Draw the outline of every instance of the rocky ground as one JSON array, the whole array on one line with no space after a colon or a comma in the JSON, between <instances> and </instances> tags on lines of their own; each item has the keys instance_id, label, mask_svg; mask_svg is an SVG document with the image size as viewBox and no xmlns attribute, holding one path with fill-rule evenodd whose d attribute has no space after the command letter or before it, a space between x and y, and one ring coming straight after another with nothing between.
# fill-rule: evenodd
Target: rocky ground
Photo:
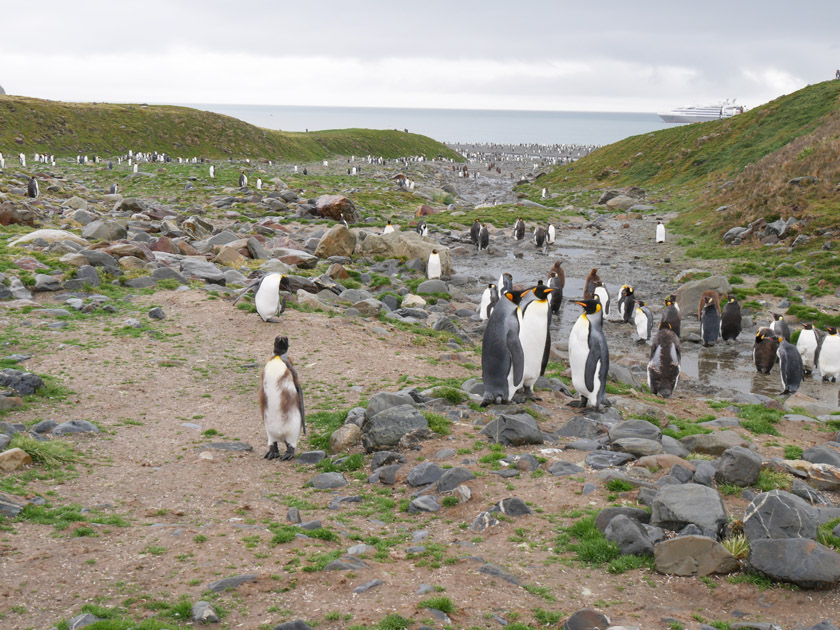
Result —
<instances>
[{"instance_id":1,"label":"rocky ground","mask_svg":"<svg viewBox=\"0 0 840 630\"><path fill-rule=\"evenodd\" d=\"M1 625L5 628L79 627L94 618L113 617L92 627L173 627L218 613L221 627L433 627L704 628L805 628L837 619L839 458L836 385L809 379L795 398L779 398L778 372L754 377L750 354L754 332L780 300L764 295L736 345L699 348L693 302L706 285L726 290L727 262L690 260L671 235L663 247L653 244L655 199L614 211L590 202L520 201L510 186L533 169L513 159L494 171L472 164L479 177L463 178L447 163L363 164L361 177L344 177L347 164L309 165L306 178L287 166L220 165L220 178L246 169L252 184L246 190L207 179L204 170L144 165L147 175L119 175L125 197L102 193L116 176L103 166L62 165L40 172L42 196L27 204L23 172L13 168L0 175L1 209L17 219L4 233L0 340L6 387L0 429L11 438L0 458L11 469L0 478ZM595 266L613 294L627 282L658 311L664 297L679 290L683 305L683 375L674 397L666 401L646 393L643 383L648 350L614 314L604 325L613 364L609 410L582 414L573 407L566 361L568 331L581 310L570 302ZM481 323L474 313L481 290L504 270L529 287L559 258L567 276L563 313L552 325L552 359L535 401L480 408ZM257 401L258 374L277 334L287 334L306 397L309 431L294 462L268 461ZM261 322L247 298L234 307L233 296L266 269L289 274L294 294L278 324ZM559 229L558 243L544 255L530 242L511 243L512 220L547 212ZM475 215L493 224L491 249L477 254L468 243L467 229ZM444 280L423 282L424 260L435 246L449 263ZM409 228L421 203L432 209L430 236L423 240ZM14 246L10 242L47 226L70 232ZM351 238L321 214L355 214ZM400 171L418 184L413 191L401 188L391 177ZM393 236L380 236L387 217L402 227ZM694 284L676 280L690 269L703 277ZM9 456L14 446L35 458Z\"/></svg>"}]
</instances>

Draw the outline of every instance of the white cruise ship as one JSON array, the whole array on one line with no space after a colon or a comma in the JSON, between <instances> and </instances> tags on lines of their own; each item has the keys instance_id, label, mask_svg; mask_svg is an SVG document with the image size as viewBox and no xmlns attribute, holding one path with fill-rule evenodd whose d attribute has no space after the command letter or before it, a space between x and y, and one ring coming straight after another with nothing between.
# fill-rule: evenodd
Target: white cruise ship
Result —
<instances>
[{"instance_id":1,"label":"white cruise ship","mask_svg":"<svg viewBox=\"0 0 840 630\"><path fill-rule=\"evenodd\" d=\"M745 111L745 107L735 104L735 99L720 102L716 104L703 106L695 106L676 108L670 111L664 112L657 113L665 122L672 123L691 123L728 118Z\"/></svg>"}]
</instances>

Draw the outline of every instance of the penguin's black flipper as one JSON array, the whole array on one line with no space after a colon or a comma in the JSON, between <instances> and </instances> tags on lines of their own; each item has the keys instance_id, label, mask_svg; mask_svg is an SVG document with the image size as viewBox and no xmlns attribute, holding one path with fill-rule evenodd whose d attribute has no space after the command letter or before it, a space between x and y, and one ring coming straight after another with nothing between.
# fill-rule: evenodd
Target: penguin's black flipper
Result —
<instances>
[{"instance_id":1,"label":"penguin's black flipper","mask_svg":"<svg viewBox=\"0 0 840 630\"><path fill-rule=\"evenodd\" d=\"M521 385L524 375L524 354L519 337L518 330L510 329L507 334L506 345L512 362L513 370L514 383L517 388Z\"/></svg>"},{"instance_id":2,"label":"penguin's black flipper","mask_svg":"<svg viewBox=\"0 0 840 630\"><path fill-rule=\"evenodd\" d=\"M236 298L233 302L234 307L247 293L253 291L257 291L261 282L262 282L262 278L258 279L247 286L242 291Z\"/></svg>"},{"instance_id":3,"label":"penguin's black flipper","mask_svg":"<svg viewBox=\"0 0 840 630\"><path fill-rule=\"evenodd\" d=\"M289 361L286 361L286 364L293 377L293 381L298 396L300 417L301 421L301 429L303 434L306 434L304 399L303 394L298 375L296 371Z\"/></svg>"},{"instance_id":4,"label":"penguin's black flipper","mask_svg":"<svg viewBox=\"0 0 840 630\"><path fill-rule=\"evenodd\" d=\"M544 351L541 363L540 376L544 376L547 365L549 359L551 343L550 327L551 321L551 313L549 309L546 336Z\"/></svg>"},{"instance_id":5,"label":"penguin's black flipper","mask_svg":"<svg viewBox=\"0 0 840 630\"><path fill-rule=\"evenodd\" d=\"M283 314L286 308L286 304L287 296L283 295L282 298L281 304L279 310L278 315Z\"/></svg>"}]
</instances>

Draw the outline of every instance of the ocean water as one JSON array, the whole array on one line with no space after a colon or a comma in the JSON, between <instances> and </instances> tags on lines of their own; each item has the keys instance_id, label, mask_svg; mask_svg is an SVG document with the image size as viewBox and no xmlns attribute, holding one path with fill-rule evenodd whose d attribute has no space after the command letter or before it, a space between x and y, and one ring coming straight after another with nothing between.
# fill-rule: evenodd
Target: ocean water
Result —
<instances>
[{"instance_id":1,"label":"ocean water","mask_svg":"<svg viewBox=\"0 0 840 630\"><path fill-rule=\"evenodd\" d=\"M476 143L481 142L512 144L528 143L553 144L607 145L628 137L674 126L664 122L654 113L488 110L394 108L188 104L183 105L234 117L263 128L296 131L355 128L408 130L444 142Z\"/></svg>"}]
</instances>

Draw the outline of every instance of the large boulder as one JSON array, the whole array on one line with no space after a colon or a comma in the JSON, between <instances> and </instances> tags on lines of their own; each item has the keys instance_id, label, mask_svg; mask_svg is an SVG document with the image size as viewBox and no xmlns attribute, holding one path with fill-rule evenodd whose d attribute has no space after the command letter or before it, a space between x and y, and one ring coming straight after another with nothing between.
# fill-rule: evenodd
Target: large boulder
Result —
<instances>
[{"instance_id":1,"label":"large boulder","mask_svg":"<svg viewBox=\"0 0 840 630\"><path fill-rule=\"evenodd\" d=\"M709 537L693 535L686 535L661 542L655 545L654 550L655 567L658 572L670 575L687 576L705 576L715 573L730 573L738 570L740 566L738 560L717 541Z\"/></svg>"},{"instance_id":2,"label":"large boulder","mask_svg":"<svg viewBox=\"0 0 840 630\"><path fill-rule=\"evenodd\" d=\"M336 221L340 221L342 217L349 223L355 223L361 220L361 215L351 200L341 195L325 195L320 196L316 202L316 210L321 217L330 218Z\"/></svg>"},{"instance_id":3,"label":"large boulder","mask_svg":"<svg viewBox=\"0 0 840 630\"><path fill-rule=\"evenodd\" d=\"M803 499L779 489L757 495L750 503L745 510L743 521L744 533L751 542L760 539L803 538L816 539L818 524L814 508Z\"/></svg>"},{"instance_id":4,"label":"large boulder","mask_svg":"<svg viewBox=\"0 0 840 630\"><path fill-rule=\"evenodd\" d=\"M19 224L33 226L38 218L38 215L27 205L16 205L8 202L0 203L0 225L7 226L11 224Z\"/></svg>"},{"instance_id":5,"label":"large boulder","mask_svg":"<svg viewBox=\"0 0 840 630\"><path fill-rule=\"evenodd\" d=\"M723 501L717 491L705 486L693 483L687 483L679 485L667 485L661 488L653 500L650 525L656 526L677 531L689 524L695 524L703 530L718 533L728 521Z\"/></svg>"},{"instance_id":6,"label":"large boulder","mask_svg":"<svg viewBox=\"0 0 840 630\"><path fill-rule=\"evenodd\" d=\"M804 538L785 538L781 539L763 539L751 541L746 566L753 571L766 575L773 579L792 583L804 588L814 589L831 587L837 584L840 579L840 554L812 540Z\"/></svg>"},{"instance_id":7,"label":"large boulder","mask_svg":"<svg viewBox=\"0 0 840 630\"><path fill-rule=\"evenodd\" d=\"M360 255L371 257L380 256L387 258L404 258L409 260L416 258L427 261L433 249L437 249L440 257L442 274L446 276L452 276L452 271L449 248L438 244L424 241L420 235L413 231L395 231L388 234L369 234L360 245Z\"/></svg>"},{"instance_id":8,"label":"large boulder","mask_svg":"<svg viewBox=\"0 0 840 630\"><path fill-rule=\"evenodd\" d=\"M126 238L127 234L126 228L121 224L113 220L101 219L89 223L82 229L82 237L89 240L96 240L113 241Z\"/></svg>"},{"instance_id":9,"label":"large boulder","mask_svg":"<svg viewBox=\"0 0 840 630\"><path fill-rule=\"evenodd\" d=\"M342 224L338 224L329 229L321 238L315 251L316 256L323 259L335 256L352 256L356 245L356 237L354 233Z\"/></svg>"},{"instance_id":10,"label":"large boulder","mask_svg":"<svg viewBox=\"0 0 840 630\"><path fill-rule=\"evenodd\" d=\"M749 444L743 438L734 431L726 430L710 433L712 434L700 434L690 435L680 439L680 443L691 452L716 456L720 456L729 448L736 446L746 446Z\"/></svg>"},{"instance_id":11,"label":"large boulder","mask_svg":"<svg viewBox=\"0 0 840 630\"><path fill-rule=\"evenodd\" d=\"M715 476L718 483L732 484L743 487L754 485L758 480L762 464L762 459L760 455L751 450L741 446L736 446L728 449L723 453Z\"/></svg>"},{"instance_id":12,"label":"large boulder","mask_svg":"<svg viewBox=\"0 0 840 630\"><path fill-rule=\"evenodd\" d=\"M676 294L676 298L684 317L689 313L696 313L702 293L708 290L714 290L723 295L731 292L731 286L727 278L720 276L710 276L710 277L688 282L682 285L678 290Z\"/></svg>"},{"instance_id":13,"label":"large boulder","mask_svg":"<svg viewBox=\"0 0 840 630\"><path fill-rule=\"evenodd\" d=\"M53 229L39 229L17 238L8 244L14 246L27 243L37 239L43 239L49 243L69 240L84 246L89 245L86 240L71 232L65 230Z\"/></svg>"},{"instance_id":14,"label":"large boulder","mask_svg":"<svg viewBox=\"0 0 840 630\"><path fill-rule=\"evenodd\" d=\"M608 430L610 441L614 442L624 438L642 438L642 439L659 441L661 437L661 429L655 425L647 421L640 419L632 419L618 423Z\"/></svg>"},{"instance_id":15,"label":"large boulder","mask_svg":"<svg viewBox=\"0 0 840 630\"><path fill-rule=\"evenodd\" d=\"M649 555L653 553L654 547L642 523L635 519L623 514L619 514L610 520L604 531L605 538L616 543L623 554L642 555Z\"/></svg>"},{"instance_id":16,"label":"large boulder","mask_svg":"<svg viewBox=\"0 0 840 630\"><path fill-rule=\"evenodd\" d=\"M402 405L386 409L367 419L362 428L362 441L365 448L368 452L383 450L391 450L397 447L402 437L410 432L421 429L428 429L428 423L425 417L411 405Z\"/></svg>"}]
</instances>

